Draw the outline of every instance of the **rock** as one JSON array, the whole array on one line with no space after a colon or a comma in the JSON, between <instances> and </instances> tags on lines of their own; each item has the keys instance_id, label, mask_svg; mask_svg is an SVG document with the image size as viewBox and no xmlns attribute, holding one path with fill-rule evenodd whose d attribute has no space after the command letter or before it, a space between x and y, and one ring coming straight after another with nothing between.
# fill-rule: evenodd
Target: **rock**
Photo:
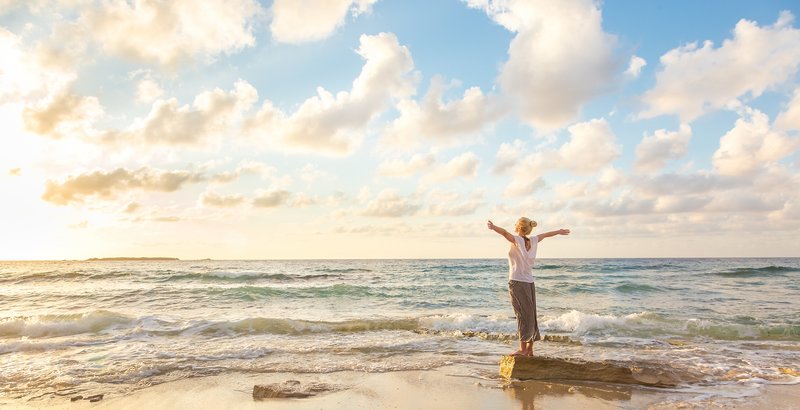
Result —
<instances>
[{"instance_id":1,"label":"rock","mask_svg":"<svg viewBox=\"0 0 800 410\"><path fill-rule=\"evenodd\" d=\"M90 402L98 402L102 400L104 396L103 394L96 394L98 395L89 396L84 399L87 400Z\"/></svg>"},{"instance_id":2,"label":"rock","mask_svg":"<svg viewBox=\"0 0 800 410\"><path fill-rule=\"evenodd\" d=\"M800 372L792 368L780 367L778 369L780 373L789 375L794 376L800 376Z\"/></svg>"},{"instance_id":3,"label":"rock","mask_svg":"<svg viewBox=\"0 0 800 410\"><path fill-rule=\"evenodd\" d=\"M307 398L322 393L339 390L342 389L338 386L322 383L311 382L304 385L299 381L295 380L288 380L282 383L277 383L261 385L254 385L253 392L253 399L259 399L282 398Z\"/></svg>"},{"instance_id":4,"label":"rock","mask_svg":"<svg viewBox=\"0 0 800 410\"><path fill-rule=\"evenodd\" d=\"M635 384L659 387L673 387L681 382L690 381L690 377L679 378L675 372L662 366L653 365L649 366L635 365L628 363L605 361L592 362L586 361L536 356L531 357L519 356L503 356L500 363L500 375L506 379L539 380L563 380L590 381L627 384Z\"/></svg>"},{"instance_id":5,"label":"rock","mask_svg":"<svg viewBox=\"0 0 800 410\"><path fill-rule=\"evenodd\" d=\"M69 401L73 402L78 401L83 399L83 396L77 395L79 396L75 396L69 399L71 400Z\"/></svg>"}]
</instances>

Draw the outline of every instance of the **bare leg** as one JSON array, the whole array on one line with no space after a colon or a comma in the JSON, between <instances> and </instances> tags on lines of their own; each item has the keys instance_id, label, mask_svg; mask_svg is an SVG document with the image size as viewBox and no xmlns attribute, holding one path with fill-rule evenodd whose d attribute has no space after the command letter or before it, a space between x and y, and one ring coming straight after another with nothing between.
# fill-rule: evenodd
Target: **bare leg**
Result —
<instances>
[{"instance_id":1,"label":"bare leg","mask_svg":"<svg viewBox=\"0 0 800 410\"><path fill-rule=\"evenodd\" d=\"M524 351L524 355L529 356L533 356L533 341L529 342L526 342L526 346Z\"/></svg>"}]
</instances>

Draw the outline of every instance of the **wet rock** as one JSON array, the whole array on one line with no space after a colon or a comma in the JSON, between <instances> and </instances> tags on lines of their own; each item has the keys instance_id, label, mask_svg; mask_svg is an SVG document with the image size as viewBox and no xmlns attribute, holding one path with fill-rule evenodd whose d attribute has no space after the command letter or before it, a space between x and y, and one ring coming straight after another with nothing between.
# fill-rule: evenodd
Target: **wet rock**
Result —
<instances>
[{"instance_id":1,"label":"wet rock","mask_svg":"<svg viewBox=\"0 0 800 410\"><path fill-rule=\"evenodd\" d=\"M679 375L673 369L653 364L649 365L607 361L599 361L595 362L536 356L531 357L517 356L503 356L500 363L500 375L509 379L534 380L564 380L587 381L627 384L634 384L661 387L673 387L680 383L693 381L689 375Z\"/></svg>"},{"instance_id":2,"label":"wet rock","mask_svg":"<svg viewBox=\"0 0 800 410\"><path fill-rule=\"evenodd\" d=\"M98 395L89 396L84 399L87 400L92 403L101 401L103 399L104 395L105 394L96 394Z\"/></svg>"},{"instance_id":3,"label":"wet rock","mask_svg":"<svg viewBox=\"0 0 800 410\"><path fill-rule=\"evenodd\" d=\"M317 395L323 393L341 390L340 386L323 383L313 382L303 384L299 381L295 380L288 380L282 383L278 383L259 385L254 385L253 392L253 399L259 399L282 398L305 398Z\"/></svg>"}]
</instances>

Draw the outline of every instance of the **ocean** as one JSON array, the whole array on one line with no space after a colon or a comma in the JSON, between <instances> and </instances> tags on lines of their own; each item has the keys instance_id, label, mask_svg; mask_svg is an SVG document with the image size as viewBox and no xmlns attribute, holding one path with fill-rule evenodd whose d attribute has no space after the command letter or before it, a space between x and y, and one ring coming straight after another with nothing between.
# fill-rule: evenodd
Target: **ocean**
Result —
<instances>
[{"instance_id":1,"label":"ocean","mask_svg":"<svg viewBox=\"0 0 800 410\"><path fill-rule=\"evenodd\" d=\"M113 261L0 262L0 395L8 399L29 400L48 396L98 392L115 395L173 380L232 372L258 373L271 372L326 373L341 371L378 372L432 369L457 363L475 369L470 378L500 383L495 369L501 355L517 350L516 325L507 290L507 263L505 259L473 259L465 260ZM542 334L560 338L535 343L536 355L588 360L608 360L653 364L687 377L675 392L692 392L695 397L737 397L755 393L766 384L800 384L800 258L748 259L541 259L535 266L539 323Z\"/></svg>"}]
</instances>

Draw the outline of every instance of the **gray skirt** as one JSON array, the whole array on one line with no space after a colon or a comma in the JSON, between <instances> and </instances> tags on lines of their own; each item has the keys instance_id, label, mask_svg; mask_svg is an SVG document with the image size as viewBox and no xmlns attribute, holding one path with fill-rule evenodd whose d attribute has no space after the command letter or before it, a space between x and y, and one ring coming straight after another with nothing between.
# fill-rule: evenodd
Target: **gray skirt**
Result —
<instances>
[{"instance_id":1,"label":"gray skirt","mask_svg":"<svg viewBox=\"0 0 800 410\"><path fill-rule=\"evenodd\" d=\"M519 337L519 340L523 342L531 342L541 340L537 318L535 288L534 283L530 283L511 280L508 282L511 301L517 320Z\"/></svg>"}]
</instances>

